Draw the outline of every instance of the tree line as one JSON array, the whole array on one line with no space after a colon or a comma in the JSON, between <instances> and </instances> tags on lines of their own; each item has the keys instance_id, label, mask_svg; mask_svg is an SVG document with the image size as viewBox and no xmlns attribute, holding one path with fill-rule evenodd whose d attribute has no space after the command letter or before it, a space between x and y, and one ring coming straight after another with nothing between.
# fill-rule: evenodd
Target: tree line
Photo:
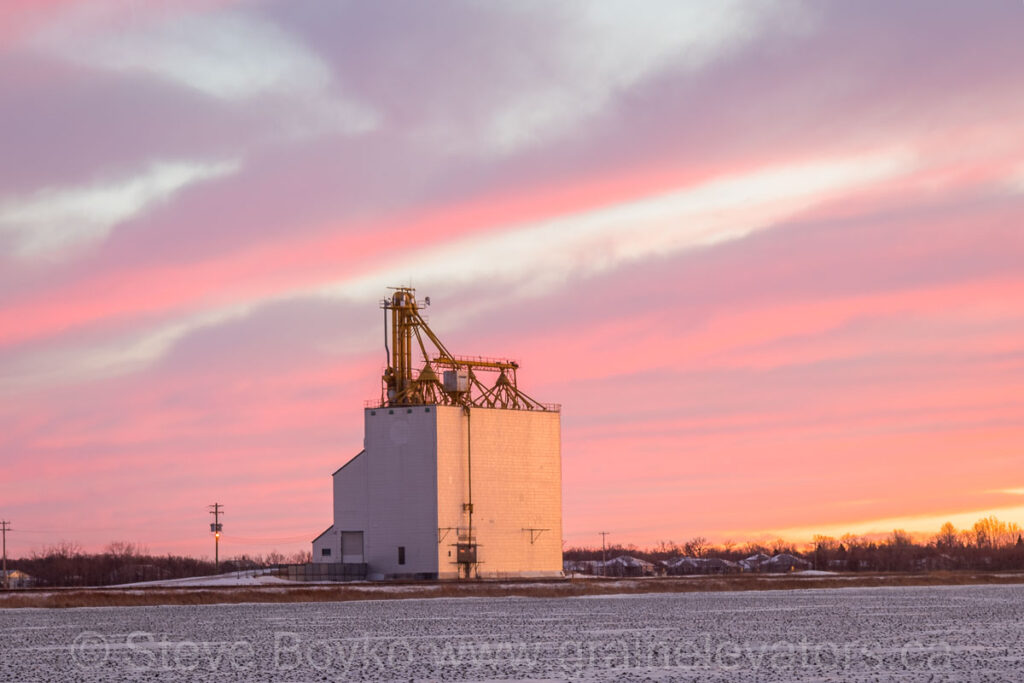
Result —
<instances>
[{"instance_id":1,"label":"tree line","mask_svg":"<svg viewBox=\"0 0 1024 683\"><path fill-rule=\"evenodd\" d=\"M31 576L35 586L103 586L146 581L162 580L210 575L218 573L253 570L292 562L303 563L310 560L310 553L306 551L287 556L276 551L263 555L239 555L221 561L218 569L212 560L170 554L158 556L131 542L111 542L101 553L85 553L77 543L62 542L32 553L28 558L8 560L8 570L20 570Z\"/></svg>"},{"instance_id":2,"label":"tree line","mask_svg":"<svg viewBox=\"0 0 1024 683\"><path fill-rule=\"evenodd\" d=\"M598 560L625 554L655 563L677 557L717 557L734 561L758 554L773 555L788 553L809 560L815 569L837 571L1007 570L1024 569L1024 534L1018 524L1005 522L991 516L979 520L970 528L958 529L948 521L934 535L922 537L897 528L885 536L870 537L847 534L840 537L818 536L809 544L798 545L782 539L766 542L737 543L729 540L715 545L700 535L680 544L664 540L649 548L640 548L632 544L615 544L603 550L599 547L570 547L563 552L565 561ZM30 557L8 561L8 569L22 571L31 576L36 586L96 586L212 575L219 571L211 560L175 555L155 555L134 543L112 542L101 553L86 553L75 543L63 542L32 553ZM273 551L265 555L239 555L220 562L219 572L249 571L289 563L303 564L312 560L308 550L288 555Z\"/></svg>"},{"instance_id":3,"label":"tree line","mask_svg":"<svg viewBox=\"0 0 1024 683\"><path fill-rule=\"evenodd\" d=\"M641 548L631 544L615 544L603 550L599 547L572 547L565 550L563 559L573 561L609 559L619 555L628 555L656 563L681 556L708 558L715 557L735 561L758 554L773 555L787 553L809 560L815 569L837 571L913 571L966 569L971 570L995 570L1024 569L1024 533L1019 525L990 516L979 520L970 528L958 529L948 521L933 535L914 535L897 528L887 535L865 536L846 534L840 537L817 535L810 544L796 544L780 538L772 541L738 543L728 540L716 545L699 535L680 545L672 541L660 541L652 547Z\"/></svg>"}]
</instances>

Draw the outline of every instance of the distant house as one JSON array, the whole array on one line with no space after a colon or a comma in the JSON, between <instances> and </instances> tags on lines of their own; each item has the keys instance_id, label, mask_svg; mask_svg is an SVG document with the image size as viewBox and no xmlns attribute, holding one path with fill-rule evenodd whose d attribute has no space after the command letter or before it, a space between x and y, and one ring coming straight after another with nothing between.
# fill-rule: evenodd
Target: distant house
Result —
<instances>
[{"instance_id":1,"label":"distant house","mask_svg":"<svg viewBox=\"0 0 1024 683\"><path fill-rule=\"evenodd\" d=\"M809 570L812 566L811 562L787 553L781 553L769 559L765 564L765 571L776 573Z\"/></svg>"},{"instance_id":2,"label":"distant house","mask_svg":"<svg viewBox=\"0 0 1024 683\"><path fill-rule=\"evenodd\" d=\"M599 560L589 560L567 561L563 562L563 571L568 574L573 573L614 577L630 577L653 576L662 573L661 568L653 563L627 555L621 555L603 562Z\"/></svg>"},{"instance_id":3,"label":"distant house","mask_svg":"<svg viewBox=\"0 0 1024 683\"><path fill-rule=\"evenodd\" d=\"M592 575L600 574L600 567L602 564L600 560L565 560L563 563L563 571L567 574L572 574L574 573Z\"/></svg>"},{"instance_id":4,"label":"distant house","mask_svg":"<svg viewBox=\"0 0 1024 683\"><path fill-rule=\"evenodd\" d=\"M739 561L740 566L742 571L747 572L755 572L766 571L767 563L772 559L768 555L761 553L757 553Z\"/></svg>"},{"instance_id":5,"label":"distant house","mask_svg":"<svg viewBox=\"0 0 1024 683\"><path fill-rule=\"evenodd\" d=\"M657 565L641 559L626 555L620 555L605 562L603 567L605 576L628 577L653 576L659 573Z\"/></svg>"},{"instance_id":6,"label":"distant house","mask_svg":"<svg viewBox=\"0 0 1024 683\"><path fill-rule=\"evenodd\" d=\"M811 569L813 563L788 553L781 553L771 557L762 553L758 553L740 561L739 564L744 572L757 572L780 573L794 571L799 571Z\"/></svg>"},{"instance_id":7,"label":"distant house","mask_svg":"<svg viewBox=\"0 0 1024 683\"><path fill-rule=\"evenodd\" d=\"M34 578L20 570L7 570L6 575L0 569L0 587L4 586L4 577L9 583L10 588L24 588L34 586Z\"/></svg>"},{"instance_id":8,"label":"distant house","mask_svg":"<svg viewBox=\"0 0 1024 683\"><path fill-rule=\"evenodd\" d=\"M741 569L738 563L720 558L700 558L683 556L664 561L667 573L671 575L718 574L738 573Z\"/></svg>"},{"instance_id":9,"label":"distant house","mask_svg":"<svg viewBox=\"0 0 1024 683\"><path fill-rule=\"evenodd\" d=\"M663 561L663 564L666 568L668 574L673 575L677 575L700 574L704 573L704 563L702 558L698 558L681 556Z\"/></svg>"}]
</instances>

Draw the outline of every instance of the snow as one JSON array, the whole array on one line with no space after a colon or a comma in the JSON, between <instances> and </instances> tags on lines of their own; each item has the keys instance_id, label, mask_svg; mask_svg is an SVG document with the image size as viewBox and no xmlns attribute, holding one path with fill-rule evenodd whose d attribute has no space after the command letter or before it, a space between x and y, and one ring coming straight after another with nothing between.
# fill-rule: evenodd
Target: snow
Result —
<instances>
[{"instance_id":1,"label":"snow","mask_svg":"<svg viewBox=\"0 0 1024 683\"><path fill-rule=\"evenodd\" d=\"M122 584L114 587L217 587L242 586L262 586L279 584L296 585L292 581L269 575L269 570L234 572L225 574L182 578Z\"/></svg>"},{"instance_id":2,"label":"snow","mask_svg":"<svg viewBox=\"0 0 1024 683\"><path fill-rule=\"evenodd\" d=\"M738 563L720 558L701 558L681 556L673 559L667 560L662 564L671 569L677 569L686 568L698 573L712 573L716 571L719 573L727 573L733 571L738 571L740 567Z\"/></svg>"},{"instance_id":3,"label":"snow","mask_svg":"<svg viewBox=\"0 0 1024 683\"><path fill-rule=\"evenodd\" d=\"M617 565L641 568L653 568L654 564L641 559L626 555L621 555L607 561L606 565L610 567Z\"/></svg>"},{"instance_id":4,"label":"snow","mask_svg":"<svg viewBox=\"0 0 1024 683\"><path fill-rule=\"evenodd\" d=\"M0 610L0 681L51 680L269 681L274 680L498 680L503 679L566 680L839 681L1016 680L1024 657L1024 585L977 585L620 595L597 598L489 598L105 608Z\"/></svg>"}]
</instances>

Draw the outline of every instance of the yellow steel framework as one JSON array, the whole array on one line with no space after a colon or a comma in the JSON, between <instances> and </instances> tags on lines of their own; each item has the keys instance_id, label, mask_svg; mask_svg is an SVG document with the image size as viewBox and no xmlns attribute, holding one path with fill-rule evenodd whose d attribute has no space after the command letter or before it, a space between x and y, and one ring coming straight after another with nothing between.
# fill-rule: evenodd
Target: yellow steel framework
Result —
<instances>
[{"instance_id":1,"label":"yellow steel framework","mask_svg":"<svg viewBox=\"0 0 1024 683\"><path fill-rule=\"evenodd\" d=\"M391 296L381 301L381 307L385 312L385 342L389 363L384 373L381 400L381 406L440 405L549 411L558 407L540 403L518 389L516 375L518 363L507 360L452 355L427 324L420 312L421 305L429 305L429 297L422 304L416 300L415 289L408 287L395 287ZM418 355L423 367L416 369L413 357ZM481 375L494 376L492 381L482 382ZM388 311L390 311L390 335L388 328Z\"/></svg>"}]
</instances>

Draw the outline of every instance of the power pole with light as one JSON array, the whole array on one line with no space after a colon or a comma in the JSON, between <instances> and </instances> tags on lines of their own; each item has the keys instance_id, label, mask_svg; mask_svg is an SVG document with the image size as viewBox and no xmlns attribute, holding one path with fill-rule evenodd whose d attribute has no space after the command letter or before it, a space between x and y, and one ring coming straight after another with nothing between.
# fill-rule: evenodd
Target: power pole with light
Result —
<instances>
[{"instance_id":1,"label":"power pole with light","mask_svg":"<svg viewBox=\"0 0 1024 683\"><path fill-rule=\"evenodd\" d=\"M215 542L215 570L219 572L219 540L222 530L222 525L219 521L219 515L223 513L222 505L216 502L209 506L210 512L214 517L215 521L210 526L210 531L214 534Z\"/></svg>"},{"instance_id":2,"label":"power pole with light","mask_svg":"<svg viewBox=\"0 0 1024 683\"><path fill-rule=\"evenodd\" d=\"M7 572L7 568L6 561L7 557L6 552L6 534L10 529L10 522L5 520L0 522L0 530L2 530L2 543L3 547L2 552L3 559L2 560L3 582L3 586L5 590L9 589L9 576Z\"/></svg>"},{"instance_id":3,"label":"power pole with light","mask_svg":"<svg viewBox=\"0 0 1024 683\"><path fill-rule=\"evenodd\" d=\"M606 536L611 532L604 531L598 532L602 537L602 576L607 576L606 555Z\"/></svg>"}]
</instances>

